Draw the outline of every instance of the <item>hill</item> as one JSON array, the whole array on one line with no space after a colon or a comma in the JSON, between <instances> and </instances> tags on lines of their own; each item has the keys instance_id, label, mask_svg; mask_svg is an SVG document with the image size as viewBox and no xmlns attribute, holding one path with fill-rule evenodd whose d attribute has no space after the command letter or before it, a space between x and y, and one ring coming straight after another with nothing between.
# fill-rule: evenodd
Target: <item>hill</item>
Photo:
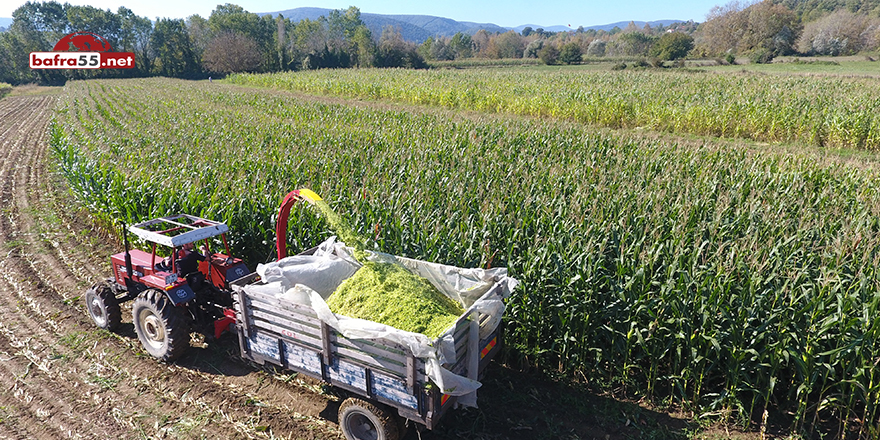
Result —
<instances>
[{"instance_id":1,"label":"hill","mask_svg":"<svg viewBox=\"0 0 880 440\"><path fill-rule=\"evenodd\" d=\"M684 20L658 20L649 22L639 21L632 21L639 28L643 28L647 24L652 27L663 26L668 26L672 24L684 22ZM615 23L585 27L585 29L590 29L610 31L616 27L623 29L629 25L630 21L622 21Z\"/></svg>"},{"instance_id":2,"label":"hill","mask_svg":"<svg viewBox=\"0 0 880 440\"><path fill-rule=\"evenodd\" d=\"M450 37L460 32L472 35L481 29L485 29L489 32L505 32L510 29L493 24L485 23L461 22L447 18L425 15L390 15L366 13L361 12L361 19L377 38L385 27L390 26L399 29L403 38L409 41L420 42L437 35ZM299 21L305 19L315 20L321 16L327 16L332 9L308 7L303 7L294 9L258 14L263 15L269 14L275 16L279 14L293 21Z\"/></svg>"},{"instance_id":3,"label":"hill","mask_svg":"<svg viewBox=\"0 0 880 440\"><path fill-rule=\"evenodd\" d=\"M481 23L458 21L448 18L426 15L393 15L362 13L360 18L377 39L385 27L390 26L400 30L404 40L420 43L430 37L439 36L451 37L459 32L471 35L482 29L491 33L513 31L520 32L527 27L534 29L541 28L549 32L566 32L576 30L577 26L570 27L565 25L544 26L536 24L526 24L514 27L504 27L490 23ZM330 13L331 9L310 7L302 7L283 11L258 13L258 15L270 15L275 16L279 14L295 22L305 19L315 20ZM615 27L624 28L631 22L624 21L605 25L585 26L585 29L590 29L610 31ZM667 26L684 20L658 20L649 22L635 21L635 25L641 28L647 23L652 27L660 25ZM0 18L0 28L7 28L12 24L13 18Z\"/></svg>"},{"instance_id":4,"label":"hill","mask_svg":"<svg viewBox=\"0 0 880 440\"><path fill-rule=\"evenodd\" d=\"M402 37L406 40L421 43L430 37L439 36L451 37L459 32L471 35L482 29L491 33L512 31L521 32L526 26L535 29L542 28L546 31L555 32L563 32L572 31L576 29L565 25L545 26L533 24L527 24L514 27L504 27L490 23L462 22L447 18L427 15L390 15L366 13L361 12L361 19L374 35L378 37L386 26L392 26L400 30ZM275 12L259 13L259 15L281 15L295 22L306 18L313 20L329 14L332 9L308 7L302 7L293 9ZM629 21L604 25L585 27L585 29L593 29L610 31L615 27L624 28L628 25ZM683 20L660 20L648 22L652 27L660 25L669 25ZM646 22L634 22L639 28L644 26Z\"/></svg>"},{"instance_id":5,"label":"hill","mask_svg":"<svg viewBox=\"0 0 880 440\"><path fill-rule=\"evenodd\" d=\"M520 32L526 27L530 27L534 29L542 28L546 31L553 32L565 32L577 30L578 25L566 26L557 25L557 26L544 27L539 25L529 24L521 25L510 29ZM627 27L630 21L623 21L614 23L602 25L585 26L584 29L587 30L593 29L598 31L599 30L610 31L616 27L623 29ZM639 21L632 21L637 27L642 28L647 24L652 27L663 26L668 26L675 23L680 23L685 20L658 20L649 22Z\"/></svg>"}]
</instances>

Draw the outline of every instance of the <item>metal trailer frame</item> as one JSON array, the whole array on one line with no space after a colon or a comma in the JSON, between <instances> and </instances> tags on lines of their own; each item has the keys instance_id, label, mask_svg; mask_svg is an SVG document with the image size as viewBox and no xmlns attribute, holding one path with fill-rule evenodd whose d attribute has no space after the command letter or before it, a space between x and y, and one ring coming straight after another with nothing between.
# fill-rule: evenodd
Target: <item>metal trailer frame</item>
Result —
<instances>
[{"instance_id":1,"label":"metal trailer frame","mask_svg":"<svg viewBox=\"0 0 880 440\"><path fill-rule=\"evenodd\" d=\"M408 348L384 339L349 339L318 319L312 308L269 295L245 292L243 287L258 280L256 273L233 282L235 309L241 356L262 365L267 363L313 377L361 398L396 409L401 417L433 429L448 410L456 405L456 397L442 394L425 374L425 361L413 356ZM460 316L452 328L456 355L454 362L442 366L457 374L479 381L490 360L501 350L501 325L484 339L479 340L479 326L488 318L471 307ZM485 294L483 298L498 294L499 285Z\"/></svg>"}]
</instances>

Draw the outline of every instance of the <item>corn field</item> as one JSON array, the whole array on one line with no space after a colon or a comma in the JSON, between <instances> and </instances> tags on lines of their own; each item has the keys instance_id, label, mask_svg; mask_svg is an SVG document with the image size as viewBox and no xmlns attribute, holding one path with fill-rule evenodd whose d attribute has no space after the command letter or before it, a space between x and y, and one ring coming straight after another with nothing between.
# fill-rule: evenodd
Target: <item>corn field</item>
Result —
<instances>
[{"instance_id":1,"label":"corn field","mask_svg":"<svg viewBox=\"0 0 880 440\"><path fill-rule=\"evenodd\" d=\"M213 84L161 79L70 81L60 99L51 135L59 169L80 201L110 225L181 211L228 222L232 231L230 245L253 264L272 259L274 218L282 197L291 189L309 187L324 197L381 251L463 267L506 266L522 283L508 303L506 340L514 356L543 368L661 401L672 401L703 412L730 411L740 420L759 423L765 410L793 413L793 429L863 437L877 436L880 417L880 272L880 176L870 167L843 164L806 153L759 153L728 145L684 145L612 135L562 121L491 116L468 117L435 110L396 110ZM312 247L329 234L318 213L306 208L292 210L289 243L292 252ZM485 91L494 78L449 88L456 97L474 93L476 103L493 96ZM619 79L676 82L692 78L695 91L706 84L701 76L637 74ZM856 84L840 80L838 102L865 100L848 88ZM331 83L329 75L308 73L308 81ZM426 73L388 72L406 81ZM562 94L543 95L545 111ZM761 78L735 77L729 81L767 81ZM804 85L825 79L800 78Z\"/></svg>"},{"instance_id":2,"label":"corn field","mask_svg":"<svg viewBox=\"0 0 880 440\"><path fill-rule=\"evenodd\" d=\"M616 72L575 70L501 69L433 70L427 71L372 69L266 74L236 74L227 80L233 83L356 98L389 100L413 104L564 119L613 128L642 128L680 133L750 139L769 142L796 142L833 148L880 150L880 85L875 78L784 76L753 74L718 74L702 72L656 71Z\"/></svg>"}]
</instances>

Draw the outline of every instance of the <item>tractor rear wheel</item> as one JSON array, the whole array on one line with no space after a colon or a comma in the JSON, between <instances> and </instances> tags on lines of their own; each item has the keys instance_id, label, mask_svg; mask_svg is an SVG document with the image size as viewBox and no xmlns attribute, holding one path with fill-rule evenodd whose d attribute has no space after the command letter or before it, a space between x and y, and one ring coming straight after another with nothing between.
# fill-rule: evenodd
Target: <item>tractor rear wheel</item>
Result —
<instances>
[{"instance_id":1,"label":"tractor rear wheel","mask_svg":"<svg viewBox=\"0 0 880 440\"><path fill-rule=\"evenodd\" d=\"M87 290L84 296L84 300L89 314L98 327L106 330L113 331L117 329L121 322L121 309L115 293L107 281L103 281L94 285Z\"/></svg>"},{"instance_id":2,"label":"tractor rear wheel","mask_svg":"<svg viewBox=\"0 0 880 440\"><path fill-rule=\"evenodd\" d=\"M183 309L174 305L163 292L155 289L148 289L140 294L134 301L132 308L134 326L139 339L148 353L159 360L165 362L172 361L180 357L189 348L190 330Z\"/></svg>"},{"instance_id":3,"label":"tractor rear wheel","mask_svg":"<svg viewBox=\"0 0 880 440\"><path fill-rule=\"evenodd\" d=\"M358 398L350 397L341 404L338 413L338 419L339 425L348 440L398 440L400 436L398 417L389 410Z\"/></svg>"}]
</instances>

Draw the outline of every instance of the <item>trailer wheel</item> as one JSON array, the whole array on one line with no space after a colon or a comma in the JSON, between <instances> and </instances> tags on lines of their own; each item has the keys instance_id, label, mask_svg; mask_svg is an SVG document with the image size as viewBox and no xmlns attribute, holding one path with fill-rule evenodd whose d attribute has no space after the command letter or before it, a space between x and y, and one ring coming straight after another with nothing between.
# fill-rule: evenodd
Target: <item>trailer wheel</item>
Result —
<instances>
[{"instance_id":1,"label":"trailer wheel","mask_svg":"<svg viewBox=\"0 0 880 440\"><path fill-rule=\"evenodd\" d=\"M338 414L339 424L347 440L398 440L400 435L398 417L385 409L358 398L347 398L340 406Z\"/></svg>"},{"instance_id":2,"label":"trailer wheel","mask_svg":"<svg viewBox=\"0 0 880 440\"><path fill-rule=\"evenodd\" d=\"M107 282L99 282L88 289L84 295L84 299L88 313L98 327L106 330L113 331L117 329L121 323L121 310L118 301L114 292Z\"/></svg>"},{"instance_id":3,"label":"trailer wheel","mask_svg":"<svg viewBox=\"0 0 880 440\"><path fill-rule=\"evenodd\" d=\"M165 362L174 360L180 357L189 347L189 327L182 308L176 307L167 297L164 293L154 289L149 289L140 294L134 301L132 308L134 326L139 339L148 353L159 360Z\"/></svg>"}]
</instances>

